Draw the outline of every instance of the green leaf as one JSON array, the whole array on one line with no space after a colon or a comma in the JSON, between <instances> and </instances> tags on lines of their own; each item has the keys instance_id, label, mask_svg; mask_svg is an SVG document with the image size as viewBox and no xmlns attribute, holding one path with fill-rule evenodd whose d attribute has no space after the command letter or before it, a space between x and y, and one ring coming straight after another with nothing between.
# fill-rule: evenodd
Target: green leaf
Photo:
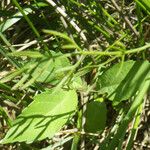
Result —
<instances>
[{"instance_id":1,"label":"green leaf","mask_svg":"<svg viewBox=\"0 0 150 150\"><path fill-rule=\"evenodd\" d=\"M75 91L73 90L66 91L61 89L57 94L52 91L46 92L43 93L36 96L35 96L34 100L28 107L23 110L22 114L18 116L18 117L14 122L12 127L10 128L5 137L1 142L3 144L17 142L23 142L23 141L27 142L31 142L44 139L48 137L48 138L52 138L56 132L58 132L66 123L74 113L76 109L77 105L77 95Z\"/></svg>"},{"instance_id":2,"label":"green leaf","mask_svg":"<svg viewBox=\"0 0 150 150\"><path fill-rule=\"evenodd\" d=\"M150 1L148 0L143 0L141 1L146 8L150 11Z\"/></svg>"},{"instance_id":3,"label":"green leaf","mask_svg":"<svg viewBox=\"0 0 150 150\"><path fill-rule=\"evenodd\" d=\"M49 58L48 56L44 55L41 54L37 52L27 51L27 52L22 53L18 52L11 53L11 54L18 55L29 55L33 57L40 57L44 56L44 58L38 59L38 61L31 60L31 61L25 64L23 68L18 70L14 71L5 77L1 79L0 78L0 83L8 82L19 75L23 76L22 77L19 82L17 82L13 88L15 90L20 87L22 88L20 89L24 89L36 82L45 83L49 83L53 85L57 84L66 74L67 71L72 67L67 57L62 55L60 52L56 53L53 51L51 51L53 58Z\"/></svg>"},{"instance_id":4,"label":"green leaf","mask_svg":"<svg viewBox=\"0 0 150 150\"><path fill-rule=\"evenodd\" d=\"M21 52L16 52L8 53L9 56L17 56L15 57L25 56L33 58L40 58L44 57L44 55L37 51L19 51Z\"/></svg>"},{"instance_id":5,"label":"green leaf","mask_svg":"<svg viewBox=\"0 0 150 150\"><path fill-rule=\"evenodd\" d=\"M81 77L73 77L69 85L70 88L73 89L79 90L83 90L83 91L87 89L87 86L85 82L83 81L82 81Z\"/></svg>"},{"instance_id":6,"label":"green leaf","mask_svg":"<svg viewBox=\"0 0 150 150\"><path fill-rule=\"evenodd\" d=\"M58 80L61 80L65 75L65 71L62 70L62 71L58 73L57 71L60 69L64 68L65 67L70 66L70 63L67 57L57 57L55 58L50 60L48 59L47 58L42 60L36 68L32 74L33 77L39 74L40 74L38 78L35 80L38 82L44 82L48 83L46 82L54 83L54 84L58 82ZM61 55L61 53L53 53L53 55L54 57L58 55Z\"/></svg>"},{"instance_id":7,"label":"green leaf","mask_svg":"<svg viewBox=\"0 0 150 150\"><path fill-rule=\"evenodd\" d=\"M82 49L77 45L73 39L71 39L70 37L65 34L65 33L60 33L61 32L53 31L53 30L47 30L45 29L43 30L44 33L51 34L55 36L58 36L58 37L62 38L68 41L70 44L69 44L70 46L69 47L71 46L72 48L76 48L77 50L81 51ZM71 45L72 45L72 46Z\"/></svg>"},{"instance_id":8,"label":"green leaf","mask_svg":"<svg viewBox=\"0 0 150 150\"><path fill-rule=\"evenodd\" d=\"M62 38L73 44L75 44L75 42L68 36L64 33L61 33L56 31L43 29L44 34L45 33L54 35Z\"/></svg>"},{"instance_id":9,"label":"green leaf","mask_svg":"<svg viewBox=\"0 0 150 150\"><path fill-rule=\"evenodd\" d=\"M126 100L130 98L136 94L136 93L143 84L147 75L149 70L150 70L150 65L148 61L134 61L130 60L123 63L123 67L121 63L116 64L109 69L104 72L103 74L98 77L97 88L101 94L107 93L108 95L107 94L108 99L113 101L113 105L116 105L120 103L121 101ZM121 67L121 71L120 68L120 66Z\"/></svg>"},{"instance_id":10,"label":"green leaf","mask_svg":"<svg viewBox=\"0 0 150 150\"><path fill-rule=\"evenodd\" d=\"M75 49L76 47L77 46L70 44L66 44L68 45L64 45L60 48L65 49L67 50L68 48L70 50L71 49Z\"/></svg>"},{"instance_id":11,"label":"green leaf","mask_svg":"<svg viewBox=\"0 0 150 150\"><path fill-rule=\"evenodd\" d=\"M149 15L150 13L150 1L148 0L135 0L143 10L145 10Z\"/></svg>"},{"instance_id":12,"label":"green leaf","mask_svg":"<svg viewBox=\"0 0 150 150\"><path fill-rule=\"evenodd\" d=\"M87 108L85 114L86 120L85 127L85 131L88 132L96 133L97 132L102 132L100 131L104 130L106 122L106 117L107 111L106 106L104 102L94 101L92 103L91 101L88 105L87 103Z\"/></svg>"},{"instance_id":13,"label":"green leaf","mask_svg":"<svg viewBox=\"0 0 150 150\"><path fill-rule=\"evenodd\" d=\"M5 77L1 79L0 80L0 84L3 83L7 82L11 80L22 73L23 72L28 68L24 67L20 69L15 71L11 71L13 72L9 74Z\"/></svg>"}]
</instances>

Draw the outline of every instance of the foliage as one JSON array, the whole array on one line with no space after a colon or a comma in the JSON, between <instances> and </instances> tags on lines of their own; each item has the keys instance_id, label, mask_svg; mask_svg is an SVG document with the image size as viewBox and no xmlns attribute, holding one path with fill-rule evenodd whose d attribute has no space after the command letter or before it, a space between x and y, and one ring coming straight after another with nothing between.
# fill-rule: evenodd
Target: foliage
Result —
<instances>
[{"instance_id":1,"label":"foliage","mask_svg":"<svg viewBox=\"0 0 150 150\"><path fill-rule=\"evenodd\" d=\"M47 137L53 137L55 133L59 131L64 124L65 124L75 111L75 110L77 106L77 96L75 92L70 90L68 91L61 90L58 94L52 93L52 91L44 92L41 94L39 94L35 97L33 102L27 107L23 110L23 111L14 122L11 128L7 133L6 137L3 139L2 143L7 143L19 141L20 142L24 141L31 142L35 141L36 140L41 140Z\"/></svg>"},{"instance_id":2,"label":"foliage","mask_svg":"<svg viewBox=\"0 0 150 150\"><path fill-rule=\"evenodd\" d=\"M1 16L0 29L0 92L0 98L1 102L0 111L0 116L2 120L0 124L2 130L0 131L1 135L0 147L8 147L13 144L16 149L55 149L68 148L74 150L80 149L84 147L84 149L92 149L96 146L103 150L124 149L131 149L136 133L131 131L133 127L136 131L140 123L139 114L142 114L144 107L144 97L149 92L150 78L150 51L149 34L150 6L148 0L134 0L133 2L125 1L119 1L117 4L115 0L108 1L72 0L68 1L58 0L60 1L48 0L44 1L38 0L22 1L12 0L11 2L2 0L0 12ZM127 140L126 134L129 140L124 147L124 141L128 141ZM129 128L128 126L135 123L136 125Z\"/></svg>"},{"instance_id":3,"label":"foliage","mask_svg":"<svg viewBox=\"0 0 150 150\"><path fill-rule=\"evenodd\" d=\"M91 101L88 105L87 103L87 108L85 112L86 121L85 126L85 131L88 132L94 133L103 131L105 127L106 121L106 115L107 111L106 106L104 102L94 101L92 103Z\"/></svg>"}]
</instances>

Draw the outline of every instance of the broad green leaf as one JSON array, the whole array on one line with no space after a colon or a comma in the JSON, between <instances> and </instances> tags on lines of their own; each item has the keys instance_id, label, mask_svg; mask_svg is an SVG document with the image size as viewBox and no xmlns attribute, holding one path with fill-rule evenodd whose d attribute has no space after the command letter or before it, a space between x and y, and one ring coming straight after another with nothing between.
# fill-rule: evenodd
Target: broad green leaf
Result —
<instances>
[{"instance_id":1,"label":"broad green leaf","mask_svg":"<svg viewBox=\"0 0 150 150\"><path fill-rule=\"evenodd\" d=\"M101 94L107 93L108 94L107 96L109 100L112 100L114 105L116 105L123 100L126 100L130 98L136 94L136 93L143 84L147 75L149 70L150 70L150 65L148 61L133 61L132 60L124 62L122 68L121 65L121 63L119 63L113 66L109 69L104 72L103 74L98 77L97 88ZM120 66L121 68L121 70L120 71Z\"/></svg>"},{"instance_id":2,"label":"broad green leaf","mask_svg":"<svg viewBox=\"0 0 150 150\"><path fill-rule=\"evenodd\" d=\"M100 131L104 130L106 122L106 118L107 112L106 106L104 102L94 101L92 103L91 101L88 105L87 103L87 108L85 114L86 120L85 127L85 131L94 133L98 132L102 132Z\"/></svg>"},{"instance_id":3,"label":"broad green leaf","mask_svg":"<svg viewBox=\"0 0 150 150\"><path fill-rule=\"evenodd\" d=\"M23 110L22 114L18 116L18 118L14 121L13 125L9 130L4 138L1 142L3 144L17 142L23 142L23 141L27 142L31 142L44 139L48 137L48 138L52 138L54 135L56 133L63 127L72 116L76 110L77 104L77 95L75 91L73 90L64 90L60 89L58 93L53 93L53 91L45 92L36 96L35 96L34 100L28 107Z\"/></svg>"}]
</instances>

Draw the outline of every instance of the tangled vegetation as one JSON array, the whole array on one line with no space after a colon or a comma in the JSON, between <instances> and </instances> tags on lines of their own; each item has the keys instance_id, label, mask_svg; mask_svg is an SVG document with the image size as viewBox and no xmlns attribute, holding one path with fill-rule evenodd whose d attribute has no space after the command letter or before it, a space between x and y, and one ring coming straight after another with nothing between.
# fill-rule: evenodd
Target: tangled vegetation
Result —
<instances>
[{"instance_id":1,"label":"tangled vegetation","mask_svg":"<svg viewBox=\"0 0 150 150\"><path fill-rule=\"evenodd\" d=\"M104 0L44 0L0 0L0 98L1 102L0 109L0 149L44 150L76 150L80 149L103 150L140 149L149 148L150 144L150 131L145 133L142 140L140 136L140 127L149 122L147 121L142 122L143 116L150 119L149 110L150 105L149 101L150 69L150 4L149 0L135 0L131 1L127 0L112 0L108 1Z\"/></svg>"}]
</instances>

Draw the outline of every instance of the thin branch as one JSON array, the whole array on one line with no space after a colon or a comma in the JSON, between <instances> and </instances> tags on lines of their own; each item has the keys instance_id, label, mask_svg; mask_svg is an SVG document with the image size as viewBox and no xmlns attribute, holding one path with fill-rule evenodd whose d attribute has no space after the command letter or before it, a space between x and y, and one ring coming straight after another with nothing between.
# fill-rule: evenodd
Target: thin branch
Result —
<instances>
[{"instance_id":1,"label":"thin branch","mask_svg":"<svg viewBox=\"0 0 150 150\"><path fill-rule=\"evenodd\" d=\"M76 128L72 129L71 129L60 131L61 132L54 134L58 136L66 134L76 134L77 133L78 134L91 136L100 137L100 134L87 132L83 131L80 131Z\"/></svg>"},{"instance_id":2,"label":"thin branch","mask_svg":"<svg viewBox=\"0 0 150 150\"><path fill-rule=\"evenodd\" d=\"M84 42L87 43L87 39L84 33L83 32L79 27L74 21L74 20L69 17L67 13L66 15L66 13L63 9L58 6L57 5L53 0L46 0L49 4L55 8L56 12L62 15L73 27L80 35Z\"/></svg>"},{"instance_id":3,"label":"thin branch","mask_svg":"<svg viewBox=\"0 0 150 150\"><path fill-rule=\"evenodd\" d=\"M138 53L147 49L150 50L147 48L150 48L150 43L147 43L147 44L141 47L136 48L123 51L83 51L72 53L72 55L96 55L111 56L122 56L124 53L124 55L127 54Z\"/></svg>"},{"instance_id":4,"label":"thin branch","mask_svg":"<svg viewBox=\"0 0 150 150\"><path fill-rule=\"evenodd\" d=\"M127 24L137 37L138 35L139 37L139 34L136 29L135 29L130 21L127 16L124 16L121 10L121 9L115 1L116 0L111 0L112 3L117 10L122 16Z\"/></svg>"}]
</instances>

